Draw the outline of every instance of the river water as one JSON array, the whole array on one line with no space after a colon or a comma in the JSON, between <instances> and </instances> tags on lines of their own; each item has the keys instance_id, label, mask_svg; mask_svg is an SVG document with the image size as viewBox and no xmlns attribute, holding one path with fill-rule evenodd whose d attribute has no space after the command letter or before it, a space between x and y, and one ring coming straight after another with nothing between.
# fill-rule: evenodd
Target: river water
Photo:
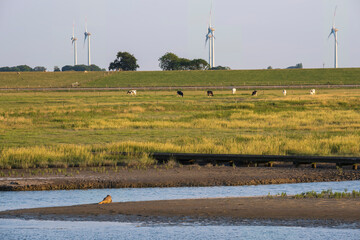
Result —
<instances>
[{"instance_id":1,"label":"river water","mask_svg":"<svg viewBox=\"0 0 360 240\"><path fill-rule=\"evenodd\" d=\"M138 222L134 223L111 222L57 221L47 221L12 219L0 219L0 239L121 239L240 239L360 239L360 229L355 225L331 225L327 227L301 227L295 223L283 224L255 222L231 224L227 223L198 222L184 223L169 223L165 222L155 223ZM360 181L345 181L343 182L328 182L270 185L223 187L197 187L175 188L150 188L116 189L72 190L46 191L12 192L0 192L0 210L55 206L61 206L92 203L99 202L109 193L115 202L196 198L223 197L254 196L273 195L284 192L290 195L313 190L319 192L323 190L344 191L360 190Z\"/></svg>"}]
</instances>

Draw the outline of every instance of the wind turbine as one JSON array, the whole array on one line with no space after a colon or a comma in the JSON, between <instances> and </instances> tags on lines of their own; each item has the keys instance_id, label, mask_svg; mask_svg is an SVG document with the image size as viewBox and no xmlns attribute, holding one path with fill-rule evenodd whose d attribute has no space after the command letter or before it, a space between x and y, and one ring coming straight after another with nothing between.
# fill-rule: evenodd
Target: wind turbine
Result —
<instances>
[{"instance_id":1,"label":"wind turbine","mask_svg":"<svg viewBox=\"0 0 360 240\"><path fill-rule=\"evenodd\" d=\"M85 35L84 42L85 45L86 39L88 39L88 66L92 65L91 64L90 51L90 40L91 32L90 34L87 30L87 20L85 24L85 28L84 37Z\"/></svg>"},{"instance_id":2,"label":"wind turbine","mask_svg":"<svg viewBox=\"0 0 360 240\"><path fill-rule=\"evenodd\" d=\"M329 34L328 38L330 38L331 35L334 35L335 42L334 57L334 68L338 68L338 45L337 34L338 30L335 26L335 19L337 7L336 6L333 19L333 23L330 34Z\"/></svg>"},{"instance_id":3,"label":"wind turbine","mask_svg":"<svg viewBox=\"0 0 360 240\"><path fill-rule=\"evenodd\" d=\"M211 22L211 10L210 12L210 17L208 29L208 33L206 34L206 38L205 45L209 40L209 59L210 69L214 67L215 67L215 46L214 48L215 38L214 33L215 29L212 27Z\"/></svg>"},{"instance_id":4,"label":"wind turbine","mask_svg":"<svg viewBox=\"0 0 360 240\"><path fill-rule=\"evenodd\" d=\"M77 39L74 35L74 23L73 25L73 33L71 39L72 43L74 47L74 66L77 65L77 50L76 43Z\"/></svg>"}]
</instances>

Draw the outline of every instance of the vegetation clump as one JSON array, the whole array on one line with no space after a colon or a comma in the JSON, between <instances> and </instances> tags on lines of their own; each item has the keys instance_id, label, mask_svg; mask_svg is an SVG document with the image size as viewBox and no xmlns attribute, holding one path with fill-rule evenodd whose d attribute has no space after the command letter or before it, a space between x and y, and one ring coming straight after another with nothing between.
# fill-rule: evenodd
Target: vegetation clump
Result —
<instances>
[{"instance_id":1,"label":"vegetation clump","mask_svg":"<svg viewBox=\"0 0 360 240\"><path fill-rule=\"evenodd\" d=\"M322 192L318 193L314 191L305 192L300 194L297 194L293 197L297 199L302 199L307 198L305 199L312 198L333 198L337 199L344 198L356 198L360 197L360 191L353 190L352 192L347 192L346 188L344 192L334 192L330 189L328 190L323 190Z\"/></svg>"}]
</instances>

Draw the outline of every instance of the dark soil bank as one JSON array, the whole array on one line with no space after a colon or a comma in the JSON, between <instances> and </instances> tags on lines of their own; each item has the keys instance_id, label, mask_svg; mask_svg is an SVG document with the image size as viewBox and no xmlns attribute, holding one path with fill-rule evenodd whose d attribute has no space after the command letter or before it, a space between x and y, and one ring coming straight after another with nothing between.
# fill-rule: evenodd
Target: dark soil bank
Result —
<instances>
[{"instance_id":1,"label":"dark soil bank","mask_svg":"<svg viewBox=\"0 0 360 240\"><path fill-rule=\"evenodd\" d=\"M247 185L270 184L311 182L330 181L337 181L360 180L360 170L352 170L351 168L337 169L333 167L319 167L315 169L307 167L296 168L288 166L279 166L271 168L263 167L242 167L214 166L179 166L171 168L162 167L143 169L131 169L110 167L104 168L79 168L57 169L9 170L2 170L2 177L0 177L0 191L46 190L75 189L110 188L128 188L151 187L173 187L196 186L230 186Z\"/></svg>"}]
</instances>

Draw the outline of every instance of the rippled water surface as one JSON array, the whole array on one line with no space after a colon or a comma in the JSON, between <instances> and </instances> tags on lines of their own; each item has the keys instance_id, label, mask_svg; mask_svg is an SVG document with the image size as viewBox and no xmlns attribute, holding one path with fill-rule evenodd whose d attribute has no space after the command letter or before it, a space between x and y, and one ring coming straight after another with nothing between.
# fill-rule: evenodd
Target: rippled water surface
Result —
<instances>
[{"instance_id":1,"label":"rippled water surface","mask_svg":"<svg viewBox=\"0 0 360 240\"><path fill-rule=\"evenodd\" d=\"M312 228L271 226L238 226L186 225L164 225L148 226L144 225L110 222L72 222L21 220L8 220L6 221L0 220L0 235L1 239L49 239L53 240L62 239L256 239L275 239L279 240L284 239L316 239L320 240L335 239L343 239L352 240L359 239L360 234L360 230L354 229Z\"/></svg>"},{"instance_id":2,"label":"rippled water surface","mask_svg":"<svg viewBox=\"0 0 360 240\"><path fill-rule=\"evenodd\" d=\"M162 223L156 224L136 223L100 222L41 221L36 220L0 219L0 239L120 239L235 239L360 239L360 230L349 226L342 227L338 226L330 228L317 227L272 226L257 224L253 225L249 224L219 225L195 223L189 224L170 224ZM360 181L347 181L345 182L329 182L249 186L223 187L150 188L115 189L73 190L15 192L0 192L0 210L40 207L73 205L99 202L109 193L115 202L129 201L137 201L194 198L225 197L248 196L258 196L285 192L289 195L313 190L319 192L323 190L344 191L360 190Z\"/></svg>"}]
</instances>

